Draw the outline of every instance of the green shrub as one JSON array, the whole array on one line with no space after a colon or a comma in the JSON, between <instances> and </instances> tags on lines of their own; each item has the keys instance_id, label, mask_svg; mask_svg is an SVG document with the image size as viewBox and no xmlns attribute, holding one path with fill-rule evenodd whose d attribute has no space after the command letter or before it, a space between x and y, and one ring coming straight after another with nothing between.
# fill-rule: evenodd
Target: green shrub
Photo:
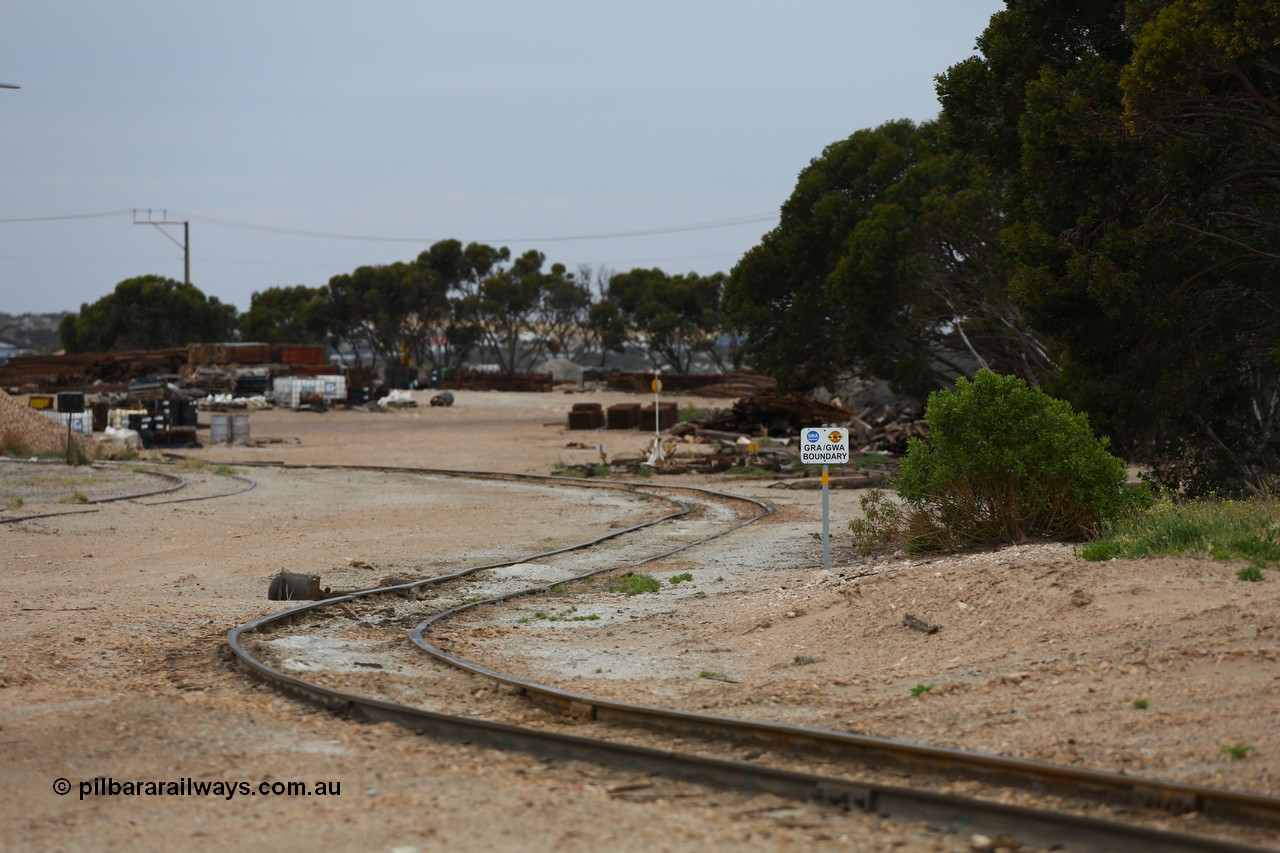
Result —
<instances>
[{"instance_id":1,"label":"green shrub","mask_svg":"<svg viewBox=\"0 0 1280 853\"><path fill-rule=\"evenodd\" d=\"M1094 437L1085 415L1014 376L1000 376L984 370L971 381L959 379L954 390L931 393L926 413L929 440L911 439L895 485L906 506L901 516L902 532L909 550L945 550L984 545L1012 544L1037 539L1077 540L1090 536L1100 523L1118 514L1132 498L1126 495L1124 463L1106 450L1106 440Z\"/></svg>"}]
</instances>

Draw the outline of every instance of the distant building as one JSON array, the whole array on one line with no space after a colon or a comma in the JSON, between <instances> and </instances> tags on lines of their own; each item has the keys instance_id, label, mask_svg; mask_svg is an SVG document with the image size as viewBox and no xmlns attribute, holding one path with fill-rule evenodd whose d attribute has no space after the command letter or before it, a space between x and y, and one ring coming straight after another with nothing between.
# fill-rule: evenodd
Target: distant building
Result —
<instances>
[{"instance_id":1,"label":"distant building","mask_svg":"<svg viewBox=\"0 0 1280 853\"><path fill-rule=\"evenodd\" d=\"M30 353L29 349L13 345L0 340L0 364L3 364L13 357Z\"/></svg>"}]
</instances>

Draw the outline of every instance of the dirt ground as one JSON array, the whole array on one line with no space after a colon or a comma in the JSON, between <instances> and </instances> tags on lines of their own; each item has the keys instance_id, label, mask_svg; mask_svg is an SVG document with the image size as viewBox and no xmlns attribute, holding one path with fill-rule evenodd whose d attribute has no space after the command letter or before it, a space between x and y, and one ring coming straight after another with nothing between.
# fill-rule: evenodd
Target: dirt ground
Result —
<instances>
[{"instance_id":1,"label":"dirt ground","mask_svg":"<svg viewBox=\"0 0 1280 853\"><path fill-rule=\"evenodd\" d=\"M267 581L278 570L317 572L334 586L367 585L398 570L431 573L588 538L596 526L635 519L639 507L517 485L435 481L360 472L239 468L257 487L231 497L183 503L84 503L143 475L83 472L52 463L0 463L0 519L43 512L82 512L0 526L0 838L13 850L189 849L528 850L969 850L975 839L805 806L641 780L587 766L553 764L334 718L274 694L230 668L219 652L230 627L279 607L266 599ZM1178 558L1088 563L1059 543L935 559L855 558L846 526L857 511L858 492L832 491L833 571L821 570L819 492L770 489L771 480L682 479L773 501L776 516L650 569L660 579L687 572L693 580L632 601L648 618L550 625L515 633L478 625L459 631L468 655L585 692L797 723L1280 795L1280 596L1273 571L1260 584L1236 580L1237 564ZM429 408L384 413L261 411L250 416L256 447L208 446L183 453L208 462L344 463L549 473L559 464L593 463L603 441L610 456L639 455L642 434L570 432L563 426L572 402L620 402L626 395L459 393L452 408ZM260 782L340 785L327 797L257 794ZM163 795L111 794L110 782L176 785ZM212 493L226 487L209 469L185 468L193 489ZM906 615L940 627L932 635L902 625ZM197 796L191 785L222 781L227 789ZM713 408L726 402L679 397L682 406Z\"/></svg>"}]
</instances>

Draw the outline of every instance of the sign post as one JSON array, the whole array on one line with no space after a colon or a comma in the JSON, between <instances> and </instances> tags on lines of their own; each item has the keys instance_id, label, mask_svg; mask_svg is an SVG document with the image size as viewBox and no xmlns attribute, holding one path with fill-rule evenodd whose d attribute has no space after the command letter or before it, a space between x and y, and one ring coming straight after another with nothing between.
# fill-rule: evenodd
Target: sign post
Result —
<instances>
[{"instance_id":1,"label":"sign post","mask_svg":"<svg viewBox=\"0 0 1280 853\"><path fill-rule=\"evenodd\" d=\"M829 494L829 479L828 464L848 464L849 456L848 429L829 427L825 426L802 429L800 446L801 452L800 461L804 464L822 464L822 502L823 524L822 534L824 571L830 571Z\"/></svg>"}]
</instances>

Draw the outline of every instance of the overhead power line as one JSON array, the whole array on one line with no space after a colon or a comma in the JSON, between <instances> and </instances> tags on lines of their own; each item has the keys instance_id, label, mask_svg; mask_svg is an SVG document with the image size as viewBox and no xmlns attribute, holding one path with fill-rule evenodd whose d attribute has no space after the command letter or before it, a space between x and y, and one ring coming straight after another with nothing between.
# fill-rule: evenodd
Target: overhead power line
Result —
<instances>
[{"instance_id":1,"label":"overhead power line","mask_svg":"<svg viewBox=\"0 0 1280 853\"><path fill-rule=\"evenodd\" d=\"M749 215L694 223L588 234L490 238L478 238L477 242L496 244L582 241L639 237L709 230L767 222L777 218L777 213ZM229 228L287 235L338 240L427 244L435 242L441 237L411 237L319 231L262 224L174 211L165 211L192 221ZM126 215L135 216L136 209L117 210L89 213L42 216L0 218L0 224L46 222L116 217Z\"/></svg>"},{"instance_id":2,"label":"overhead power line","mask_svg":"<svg viewBox=\"0 0 1280 853\"><path fill-rule=\"evenodd\" d=\"M777 213L751 215L697 223L593 234L521 237L484 238L476 241L490 244L559 242L612 239L658 235L716 229L770 221L777 218ZM380 242L398 242L424 244L436 242L441 237L409 237L329 232L266 225L192 214L183 214L191 220L231 228L327 239Z\"/></svg>"},{"instance_id":3,"label":"overhead power line","mask_svg":"<svg viewBox=\"0 0 1280 853\"><path fill-rule=\"evenodd\" d=\"M0 218L0 223L25 223L54 221L77 220L114 217L133 214L131 210L127 209L91 213L54 215L35 217Z\"/></svg>"}]
</instances>

